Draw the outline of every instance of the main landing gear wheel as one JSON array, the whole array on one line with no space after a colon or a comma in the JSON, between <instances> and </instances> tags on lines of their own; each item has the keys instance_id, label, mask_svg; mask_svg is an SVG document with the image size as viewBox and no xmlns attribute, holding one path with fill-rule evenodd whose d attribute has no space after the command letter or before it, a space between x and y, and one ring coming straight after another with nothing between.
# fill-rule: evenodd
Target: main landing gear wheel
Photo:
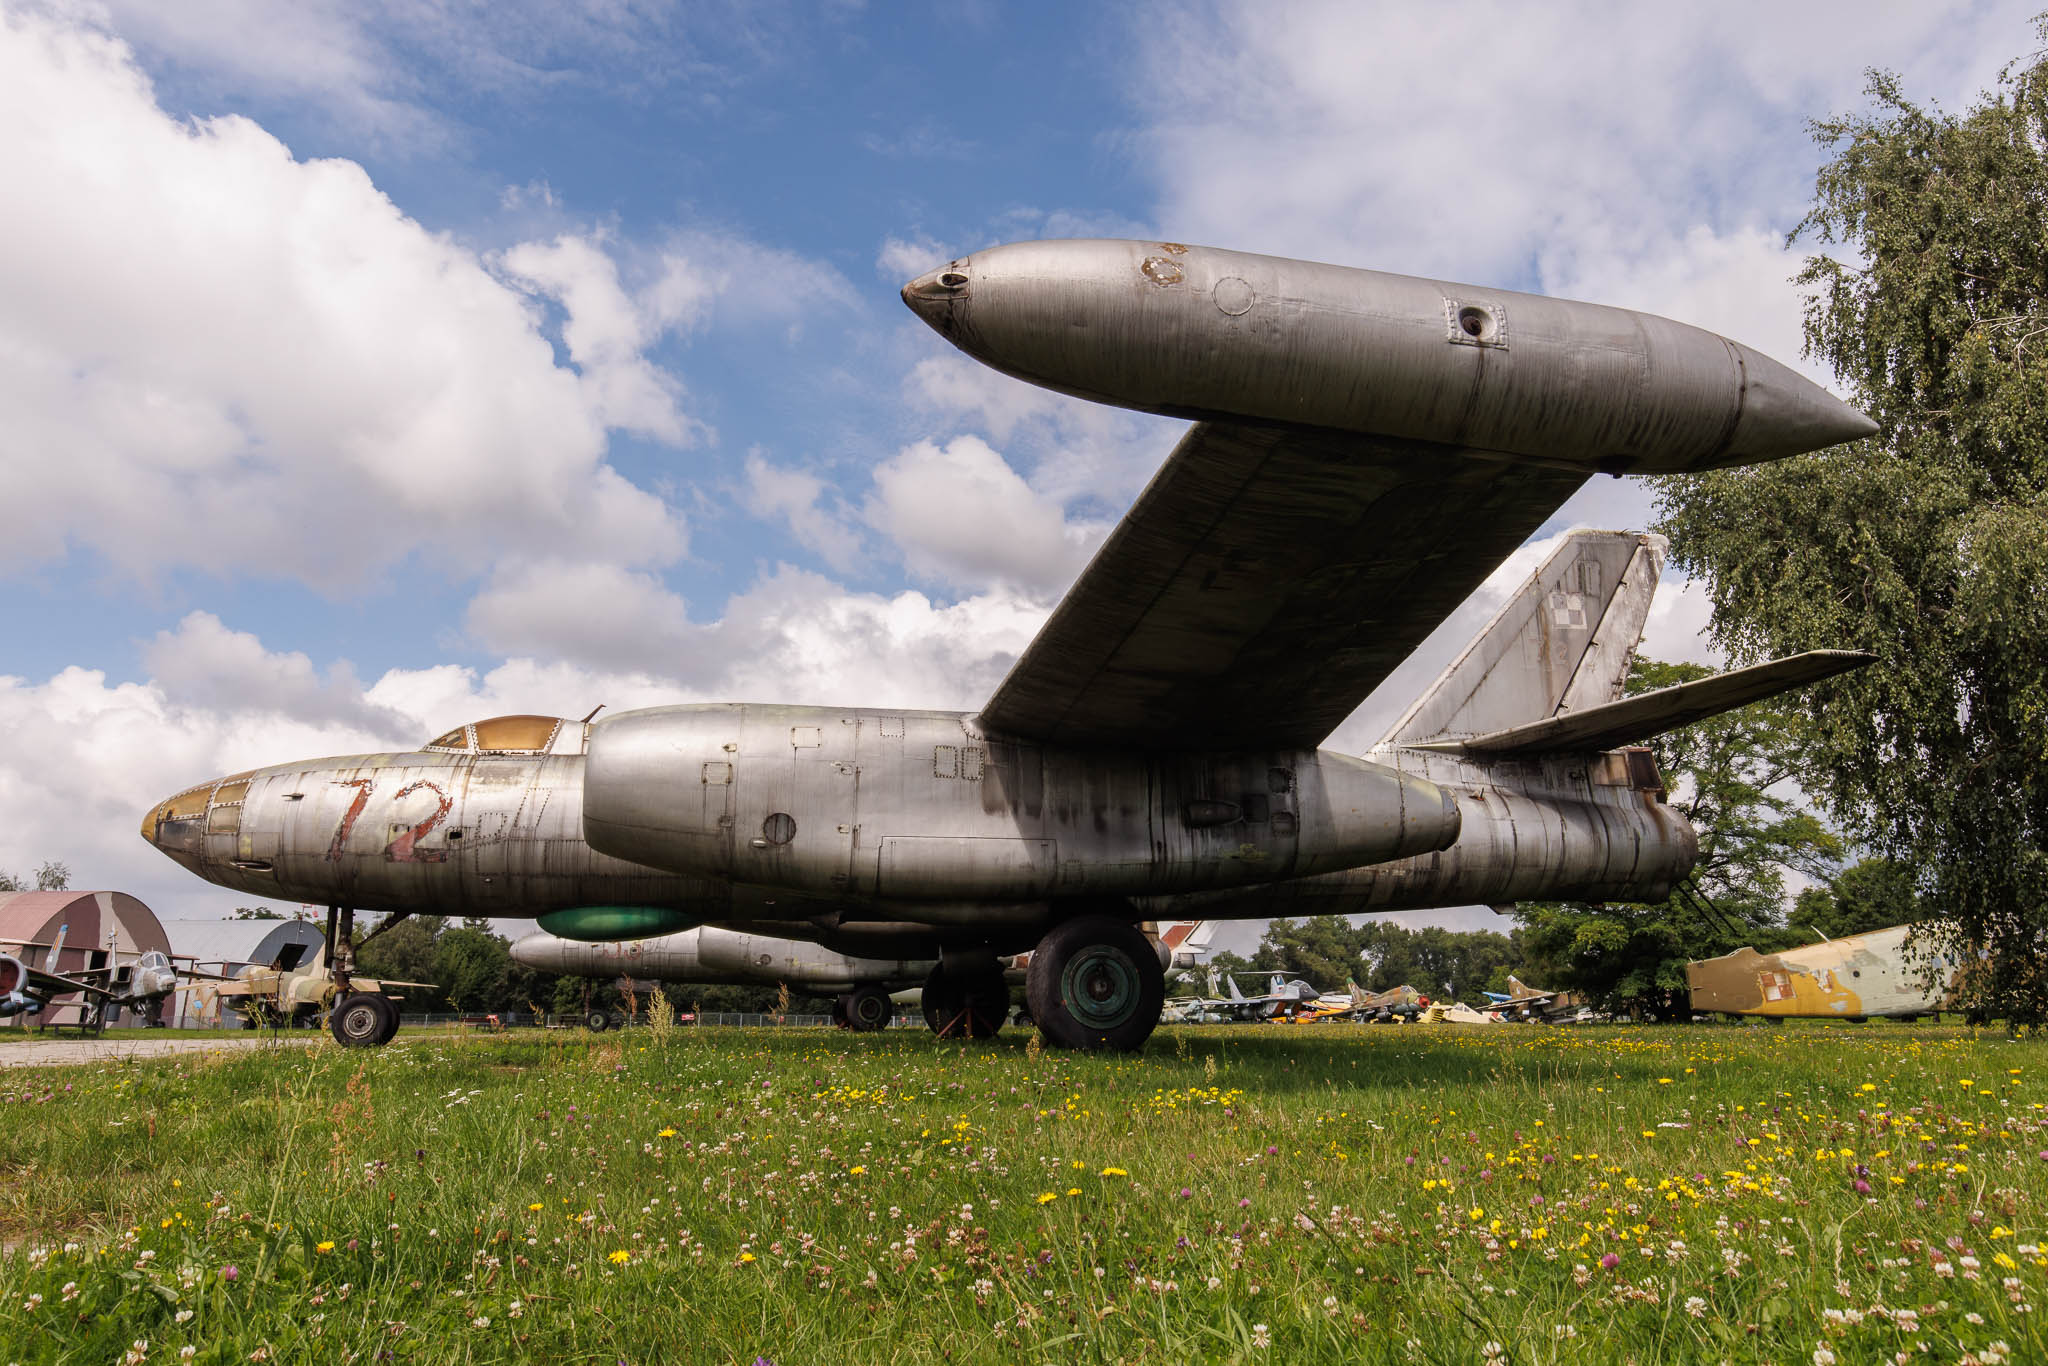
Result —
<instances>
[{"instance_id":1,"label":"main landing gear wheel","mask_svg":"<svg viewBox=\"0 0 2048 1366\"><path fill-rule=\"evenodd\" d=\"M1136 1051L1158 1025L1164 1001L1164 973L1154 947L1133 924L1104 916L1084 916L1061 924L1048 932L1032 955L1026 983L1030 1015L1052 1044L1082 1050Z\"/></svg>"},{"instance_id":2,"label":"main landing gear wheel","mask_svg":"<svg viewBox=\"0 0 2048 1366\"><path fill-rule=\"evenodd\" d=\"M397 1031L399 1019L396 1005L386 997L372 993L351 993L340 1000L331 1012L329 1026L333 1035L342 1046L360 1048L379 1047L389 1042Z\"/></svg>"},{"instance_id":3,"label":"main landing gear wheel","mask_svg":"<svg viewBox=\"0 0 2048 1366\"><path fill-rule=\"evenodd\" d=\"M933 970L922 991L922 1010L927 1026L940 1037L982 1039L994 1038L1001 1028L1010 1008L1009 989L999 969L961 974L948 973L942 965Z\"/></svg>"},{"instance_id":4,"label":"main landing gear wheel","mask_svg":"<svg viewBox=\"0 0 2048 1366\"><path fill-rule=\"evenodd\" d=\"M892 1021L895 1007L887 991L877 985L862 985L848 995L841 998L839 1007L846 1027L856 1032L875 1032L885 1029Z\"/></svg>"},{"instance_id":5,"label":"main landing gear wheel","mask_svg":"<svg viewBox=\"0 0 2048 1366\"><path fill-rule=\"evenodd\" d=\"M585 1022L586 1026L592 1033L601 1033L611 1027L612 1021L610 1014L603 1010L593 1010L588 1013Z\"/></svg>"}]
</instances>

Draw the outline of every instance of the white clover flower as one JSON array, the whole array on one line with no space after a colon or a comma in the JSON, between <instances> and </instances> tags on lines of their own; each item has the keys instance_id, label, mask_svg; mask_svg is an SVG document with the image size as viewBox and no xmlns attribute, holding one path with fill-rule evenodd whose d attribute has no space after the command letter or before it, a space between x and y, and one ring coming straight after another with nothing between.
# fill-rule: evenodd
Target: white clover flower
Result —
<instances>
[{"instance_id":1,"label":"white clover flower","mask_svg":"<svg viewBox=\"0 0 2048 1366\"><path fill-rule=\"evenodd\" d=\"M1813 1366L1835 1366L1837 1359L1834 1353L1826 1346L1822 1345L1815 1348L1812 1355Z\"/></svg>"},{"instance_id":2,"label":"white clover flower","mask_svg":"<svg viewBox=\"0 0 2048 1366\"><path fill-rule=\"evenodd\" d=\"M1684 1303L1684 1309L1687 1314L1697 1319L1704 1318L1707 1306L1706 1300L1698 1296L1690 1296Z\"/></svg>"},{"instance_id":3,"label":"white clover flower","mask_svg":"<svg viewBox=\"0 0 2048 1366\"><path fill-rule=\"evenodd\" d=\"M1266 1323L1255 1323L1252 1328L1252 1344L1255 1348L1262 1349L1269 1348L1271 1344L1270 1330Z\"/></svg>"}]
</instances>

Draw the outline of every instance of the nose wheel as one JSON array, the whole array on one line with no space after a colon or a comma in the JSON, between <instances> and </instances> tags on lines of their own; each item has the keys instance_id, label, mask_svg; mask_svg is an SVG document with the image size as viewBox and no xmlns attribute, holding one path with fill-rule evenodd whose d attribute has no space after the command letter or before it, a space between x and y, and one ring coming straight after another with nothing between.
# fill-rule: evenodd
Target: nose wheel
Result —
<instances>
[{"instance_id":1,"label":"nose wheel","mask_svg":"<svg viewBox=\"0 0 2048 1366\"><path fill-rule=\"evenodd\" d=\"M345 1047L365 1048L382 1046L391 1040L400 1025L397 1006L385 996L371 993L350 993L338 1001L330 1015L330 1030L337 1041Z\"/></svg>"},{"instance_id":2,"label":"nose wheel","mask_svg":"<svg viewBox=\"0 0 2048 1366\"><path fill-rule=\"evenodd\" d=\"M1164 1002L1164 972L1155 949L1135 925L1106 916L1084 916L1060 924L1046 934L1030 958L1026 992L1031 1016L1051 1044L1079 1050L1136 1051L1157 1027Z\"/></svg>"}]
</instances>

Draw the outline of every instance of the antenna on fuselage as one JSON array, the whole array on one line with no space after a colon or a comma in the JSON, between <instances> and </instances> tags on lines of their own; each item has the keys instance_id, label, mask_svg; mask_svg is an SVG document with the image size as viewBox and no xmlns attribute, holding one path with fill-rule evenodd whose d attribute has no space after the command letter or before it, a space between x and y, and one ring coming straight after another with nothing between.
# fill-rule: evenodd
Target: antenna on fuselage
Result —
<instances>
[{"instance_id":1,"label":"antenna on fuselage","mask_svg":"<svg viewBox=\"0 0 2048 1366\"><path fill-rule=\"evenodd\" d=\"M581 721L579 724L588 724L592 721L599 711L603 710L606 704L600 703L597 707L593 708Z\"/></svg>"}]
</instances>

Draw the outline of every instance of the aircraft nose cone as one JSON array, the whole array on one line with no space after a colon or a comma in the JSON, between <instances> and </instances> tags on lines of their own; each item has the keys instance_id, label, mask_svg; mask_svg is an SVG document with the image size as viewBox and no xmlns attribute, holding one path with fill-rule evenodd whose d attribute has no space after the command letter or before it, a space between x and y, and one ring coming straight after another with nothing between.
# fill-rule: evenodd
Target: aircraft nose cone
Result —
<instances>
[{"instance_id":1,"label":"aircraft nose cone","mask_svg":"<svg viewBox=\"0 0 2048 1366\"><path fill-rule=\"evenodd\" d=\"M203 854L205 828L209 795L217 784L215 780L167 798L155 804L143 816L140 828L142 838L161 851L174 857L192 858Z\"/></svg>"},{"instance_id":2,"label":"aircraft nose cone","mask_svg":"<svg viewBox=\"0 0 2048 1366\"><path fill-rule=\"evenodd\" d=\"M971 284L970 262L959 260L921 275L903 286L901 296L908 307L927 323L944 332L949 331L945 321L956 315L967 297Z\"/></svg>"},{"instance_id":3,"label":"aircraft nose cone","mask_svg":"<svg viewBox=\"0 0 2048 1366\"><path fill-rule=\"evenodd\" d=\"M542 971L563 971L563 944L560 939L545 932L538 931L524 936L510 946L509 954L516 963Z\"/></svg>"},{"instance_id":4,"label":"aircraft nose cone","mask_svg":"<svg viewBox=\"0 0 2048 1366\"><path fill-rule=\"evenodd\" d=\"M1742 406L1727 453L1737 462L1762 461L1808 452L1870 436L1878 432L1878 425L1862 412L1786 366L1742 345L1733 344L1740 355L1743 378Z\"/></svg>"}]
</instances>

